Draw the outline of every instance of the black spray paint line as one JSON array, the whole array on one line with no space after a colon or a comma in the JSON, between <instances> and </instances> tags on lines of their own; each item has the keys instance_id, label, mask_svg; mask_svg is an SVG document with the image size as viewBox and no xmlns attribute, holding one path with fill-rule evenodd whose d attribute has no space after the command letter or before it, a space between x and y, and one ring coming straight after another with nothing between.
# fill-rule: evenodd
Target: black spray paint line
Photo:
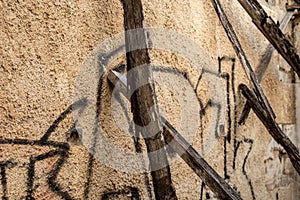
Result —
<instances>
[{"instance_id":1,"label":"black spray paint line","mask_svg":"<svg viewBox=\"0 0 300 200\"><path fill-rule=\"evenodd\" d=\"M229 144L231 141L231 130L232 132L231 128L232 122L231 115L231 111L230 94L230 75L227 73L222 73L221 76L224 80L225 78L226 84L226 92L227 114L227 122L228 126L227 133L225 137L226 137Z\"/></svg>"},{"instance_id":2,"label":"black spray paint line","mask_svg":"<svg viewBox=\"0 0 300 200\"><path fill-rule=\"evenodd\" d=\"M203 181L201 185L200 200L206 200L211 199L211 194L210 196L211 191L205 184ZM215 197L214 194L213 197Z\"/></svg>"},{"instance_id":3,"label":"black spray paint line","mask_svg":"<svg viewBox=\"0 0 300 200\"><path fill-rule=\"evenodd\" d=\"M203 136L204 132L203 123L203 117L205 116L206 112L206 110L210 107L216 107L217 109L217 116L215 128L214 133L215 131L215 138L219 138L218 129L219 131L218 127L220 120L221 113L222 107L220 104L213 102L210 98L207 102L206 105L203 105L203 104L198 94L197 95L197 90L200 85L204 72L205 73L215 76L218 78L221 76L218 73L202 68L201 72L198 78L196 86L194 90L200 106L199 117L200 115L200 131L201 145L201 149L203 153L204 151L204 145Z\"/></svg>"},{"instance_id":4,"label":"black spray paint line","mask_svg":"<svg viewBox=\"0 0 300 200\"><path fill-rule=\"evenodd\" d=\"M224 141L223 141L224 143L224 147L223 145L224 151L223 150L224 156L224 164L223 162L224 166L224 179L227 180L225 179L230 179L230 176L228 175L227 162L227 141L226 137L224 137Z\"/></svg>"},{"instance_id":5,"label":"black spray paint line","mask_svg":"<svg viewBox=\"0 0 300 200\"><path fill-rule=\"evenodd\" d=\"M203 181L201 185L200 200L204 200L204 199L206 200L214 198L216 198L216 197L208 187L206 186L204 182ZM211 196L210 192L211 193L212 193L212 198Z\"/></svg>"},{"instance_id":6,"label":"black spray paint line","mask_svg":"<svg viewBox=\"0 0 300 200\"><path fill-rule=\"evenodd\" d=\"M88 199L88 197L90 190L90 184L92 176L93 164L94 160L94 156L91 154L89 154L88 167L86 174L86 182L84 188L84 190L83 199L86 200Z\"/></svg>"},{"instance_id":7,"label":"black spray paint line","mask_svg":"<svg viewBox=\"0 0 300 200\"><path fill-rule=\"evenodd\" d=\"M248 182L250 189L253 200L257 199L255 197L255 195L252 182L247 173L245 169L245 166L249 156L251 152L253 146L253 142L255 142L251 139L244 139L245 144L246 143L249 143L250 145L250 146L245 157L243 162L242 171Z\"/></svg>"},{"instance_id":8,"label":"black spray paint line","mask_svg":"<svg viewBox=\"0 0 300 200\"><path fill-rule=\"evenodd\" d=\"M58 154L59 156L59 158L55 165L55 166L51 174L49 175L48 182L49 185L51 190L57 194L62 198L66 200L70 200L72 199L68 192L62 191L62 189L60 185L58 184L56 180L62 166L65 162L68 157L68 151L62 151Z\"/></svg>"},{"instance_id":9,"label":"black spray paint line","mask_svg":"<svg viewBox=\"0 0 300 200\"><path fill-rule=\"evenodd\" d=\"M199 115L200 113L201 133L201 144L203 148L203 131L204 133L203 124L203 117L204 117L206 113L206 109L210 106L211 107L216 107L217 109L217 116L215 128L214 133L215 131L215 138L219 138L219 136L218 132L219 128L218 126L220 121L221 111L222 107L221 104L213 102L210 98L204 106L198 94L197 93L198 88L202 79L203 75L204 74L206 73L212 75L217 77L215 78L219 78L220 76L218 73L202 68L201 72L197 81L197 82L196 86L194 90L200 106L200 110ZM202 150L203 152L203 149Z\"/></svg>"},{"instance_id":10,"label":"black spray paint line","mask_svg":"<svg viewBox=\"0 0 300 200\"><path fill-rule=\"evenodd\" d=\"M26 199L34 199L33 196L33 184L34 180L35 168L35 163L34 159L30 158L30 162L28 167L28 171L27 188L27 194Z\"/></svg>"},{"instance_id":11,"label":"black spray paint line","mask_svg":"<svg viewBox=\"0 0 300 200\"><path fill-rule=\"evenodd\" d=\"M238 148L239 144L237 141L237 127L238 123L237 116L237 100L235 86L235 58L232 58L232 62L231 75L232 78L231 79L232 92L233 96L234 108L233 130L234 140L234 152L233 165L233 169L235 169L235 162L237 154L236 153L236 148Z\"/></svg>"},{"instance_id":12,"label":"black spray paint line","mask_svg":"<svg viewBox=\"0 0 300 200\"><path fill-rule=\"evenodd\" d=\"M228 126L227 139L230 144L231 140L232 125L231 112L230 93L230 86L231 84L231 88L234 102L234 119L233 124L234 122L234 128L236 128L236 121L235 123L236 117L236 100L235 83L234 69L235 63L235 58L226 56L221 56L223 57L218 57L218 65L220 76L226 80L226 90L227 108ZM231 68L231 72L230 74L226 72L222 72L222 62L224 61L228 61L232 62ZM236 133L235 129L234 132L235 133ZM235 134L234 137L235 138L236 138ZM230 76L231 74L231 78Z\"/></svg>"},{"instance_id":13,"label":"black spray paint line","mask_svg":"<svg viewBox=\"0 0 300 200\"><path fill-rule=\"evenodd\" d=\"M237 169L236 168L236 159L238 151L239 148L241 143L243 143L241 141L237 141L236 144L236 146L234 148L234 153L233 166L233 170Z\"/></svg>"},{"instance_id":14,"label":"black spray paint line","mask_svg":"<svg viewBox=\"0 0 300 200\"><path fill-rule=\"evenodd\" d=\"M201 185L200 196L200 200L203 200L203 196L205 185L206 184L202 181Z\"/></svg>"},{"instance_id":15,"label":"black spray paint line","mask_svg":"<svg viewBox=\"0 0 300 200\"><path fill-rule=\"evenodd\" d=\"M79 108L80 109L84 109L87 104L87 100L84 98L77 101L71 105L64 111L59 115L59 116L52 124L48 129L45 134L41 137L40 141L42 142L46 142L53 132L55 131L59 124L61 122L74 110ZM80 112L82 111L78 111Z\"/></svg>"},{"instance_id":16,"label":"black spray paint line","mask_svg":"<svg viewBox=\"0 0 300 200\"><path fill-rule=\"evenodd\" d=\"M227 142L229 142L230 144L231 138L231 113L230 94L230 76L228 73L222 72L222 62L226 57L223 56L222 58L218 57L219 72L222 78L225 79L226 91L226 95L227 113L227 132L224 138L223 149L224 147L224 179L230 179L230 176L228 175L227 162Z\"/></svg>"},{"instance_id":17,"label":"black spray paint line","mask_svg":"<svg viewBox=\"0 0 300 200\"><path fill-rule=\"evenodd\" d=\"M203 122L203 118L205 114L205 111L207 107L210 102L210 101L207 103L205 107L204 106L201 99L198 97L197 92L199 86L203 76L204 72L205 72L203 68L202 69L199 76L195 87L194 90L195 93L200 107L199 113L200 125L200 139L201 147L201 151L204 152L204 144L203 137L204 137L203 135L204 131Z\"/></svg>"},{"instance_id":18,"label":"black spray paint line","mask_svg":"<svg viewBox=\"0 0 300 200\"><path fill-rule=\"evenodd\" d=\"M98 81L97 89L96 104L96 114L94 124L93 136L92 140L93 144L92 145L91 150L89 153L88 168L86 174L86 182L84 188L84 190L83 199L87 200L89 195L90 189L90 184L92 177L93 173L93 169L95 158L94 159L95 150L97 143L97 135L98 131L99 119L101 111L102 94L103 80L103 74L105 70L105 66L107 66L110 61L111 58L114 58L115 55L119 54L124 51L125 47L125 45L123 45L106 54L101 54L100 52L98 56L97 54L97 61L99 70L98 74L100 75ZM121 70L124 70L121 68L125 66L121 65L120 65Z\"/></svg>"},{"instance_id":19,"label":"black spray paint line","mask_svg":"<svg viewBox=\"0 0 300 200\"><path fill-rule=\"evenodd\" d=\"M237 143L236 152L235 150L236 155L238 154L238 150L240 146L240 144L246 143L250 144L250 145L246 154L246 155L243 160L242 171L242 172L245 177L247 181L247 183L249 186L252 198L253 200L257 199L255 198L255 194L253 186L251 179L248 174L245 168L247 162L250 154L252 150L254 141L255 140L246 138L242 141L238 141Z\"/></svg>"},{"instance_id":20,"label":"black spray paint line","mask_svg":"<svg viewBox=\"0 0 300 200\"><path fill-rule=\"evenodd\" d=\"M34 140L20 139L0 139L0 144L20 145L37 146L41 146L41 147L45 146L52 147L60 149L68 150L69 148L69 144L64 142L60 142L50 141L43 142L39 140Z\"/></svg>"},{"instance_id":21,"label":"black spray paint line","mask_svg":"<svg viewBox=\"0 0 300 200\"><path fill-rule=\"evenodd\" d=\"M97 143L97 139L100 113L101 113L102 92L103 80L103 75L100 71L99 73L102 74L99 78L97 89L96 106L96 113L94 121L93 133L92 137L92 143L93 143L90 151L89 154L88 169L86 175L86 182L84 188L84 194L83 198L86 199L88 199L89 194L90 190L90 183L93 175L93 171L94 161L95 160L94 156ZM103 70L104 69L100 68L102 71L103 73Z\"/></svg>"},{"instance_id":22,"label":"black spray paint line","mask_svg":"<svg viewBox=\"0 0 300 200\"><path fill-rule=\"evenodd\" d=\"M7 183L6 170L7 168L11 168L16 166L16 163L11 160L8 161L4 162L2 162L0 163L1 177L2 193L3 193L2 196L2 200L8 200L7 191Z\"/></svg>"},{"instance_id":23,"label":"black spray paint line","mask_svg":"<svg viewBox=\"0 0 300 200\"><path fill-rule=\"evenodd\" d=\"M6 171L6 166L4 165L0 165L1 171L1 178L2 192L3 194L2 199L8 199L7 194L7 186Z\"/></svg>"}]
</instances>

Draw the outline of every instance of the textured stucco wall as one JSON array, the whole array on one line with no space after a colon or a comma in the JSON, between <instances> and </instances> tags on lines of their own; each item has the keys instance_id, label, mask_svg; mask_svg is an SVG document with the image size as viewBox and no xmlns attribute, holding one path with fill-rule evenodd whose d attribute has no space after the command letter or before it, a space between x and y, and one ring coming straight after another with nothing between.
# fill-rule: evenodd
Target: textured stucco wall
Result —
<instances>
[{"instance_id":1,"label":"textured stucco wall","mask_svg":"<svg viewBox=\"0 0 300 200\"><path fill-rule=\"evenodd\" d=\"M70 136L74 126L74 113L78 113L78 108L70 106L79 97L75 95L78 88L78 77L84 76L90 66L97 66L97 57L89 56L99 45L102 41L123 31L123 12L121 3L117 0L86 1L82 0L44 0L40 1L21 0L17 1L0 1L0 159L1 177L0 196L10 199L24 199L27 195L39 199L129 199L135 197L142 199L154 199L150 173L126 173L113 168L90 154L85 145L77 137ZM153 48L150 52L152 63L164 69L173 69L164 71L156 70L154 75L159 83L156 87L160 110L179 131L191 130L190 142L199 153L206 152L204 156L208 163L238 191L244 199L299 199L299 181L282 148L276 144L252 111L244 125L237 124L245 102L237 88L240 83L248 83L244 72L210 2L191 0L173 1L143 0L145 27L169 29L193 39L196 46L201 46L203 52L198 52L196 60L202 65L196 67L184 56L180 56L173 52ZM287 64L279 54L275 51L262 82L262 86L277 116L277 121L296 143L295 124L295 85ZM128 153L136 153L138 144L124 131L130 127L126 119L126 111L130 110L127 102L123 107L118 104L111 106L112 94L105 72L100 92L92 91L91 95L100 94L99 116L99 124L110 141ZM253 68L256 69L269 43L252 23L250 18L237 1L221 0L222 4L237 34ZM174 160L171 164L172 179L179 199L212 199L214 195L181 159L170 154ZM274 19L280 21L285 13L285 1L261 1L262 5ZM294 30L296 46L299 50L299 25L292 29L291 22L285 33L292 36ZM111 62L109 70L125 62L124 53ZM228 82L218 74L219 66L218 57L230 57L219 64L222 75L228 73ZM99 80L91 78L91 84L84 89L96 89ZM184 55L190 55L193 51L186 46ZM140 138L141 149L145 151L145 146ZM202 69L209 69L212 73L203 73ZM149 33L150 39L159 36ZM207 60L211 60L212 65L206 66ZM181 72L187 75L177 74L172 72ZM231 134L230 142L226 137ZM95 125L90 120L87 124ZM299 21L298 15L294 21ZM205 112L200 112L201 106ZM196 130L192 129L196 123Z\"/></svg>"}]
</instances>

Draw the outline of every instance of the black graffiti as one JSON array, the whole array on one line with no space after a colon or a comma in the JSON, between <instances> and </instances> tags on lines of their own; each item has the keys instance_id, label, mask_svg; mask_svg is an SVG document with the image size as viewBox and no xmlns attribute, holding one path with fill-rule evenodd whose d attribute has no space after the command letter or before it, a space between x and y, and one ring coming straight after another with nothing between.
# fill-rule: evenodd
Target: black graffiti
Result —
<instances>
[{"instance_id":1,"label":"black graffiti","mask_svg":"<svg viewBox=\"0 0 300 200\"><path fill-rule=\"evenodd\" d=\"M220 137L219 132L223 132L224 126L219 126L221 112L222 108L221 104L214 102L210 99L204 103L199 96L197 91L205 74L209 74L215 76L216 78L225 80L226 90L227 130L224 139L224 179L230 179L228 171L227 145L231 145L233 140L234 148L232 166L233 170L236 170L236 158L238 154L238 150L241 145L245 143L250 145L247 153L243 161L242 171L248 182L253 199L255 199L254 189L250 178L245 168L246 163L252 149L253 140L247 138L242 141L238 141L236 136L237 124L237 113L235 83L235 58L228 59L232 62L231 73L222 72L222 62L227 59L219 57L219 69L218 73L208 70L203 68L199 73L199 76L196 84L193 84L187 72L183 70L181 71L176 69L164 67L153 67L153 71L171 73L183 77L193 89L196 97L200 106L199 115L200 119L201 141L201 146L203 146L203 138L204 132L203 123L203 118L209 108L213 107L217 109L217 121L214 130L216 139ZM68 158L70 146L67 142L58 142L49 140L51 135L65 118L75 110L79 108L79 112L86 106L87 100L83 99L72 104L64 111L58 117L39 140L11 139L0 140L0 144L7 144L37 146L48 146L56 149L34 157L30 157L27 174L27 199L34 199L34 192L36 188L34 184L35 178L35 171L36 163L49 158L57 156L58 158L53 168L47 176L47 182L51 190L63 199L72 199L71 195L61 187L57 181L57 177L61 168ZM101 110L103 83L104 76L101 76L98 82L96 107L97 107L95 120L94 122L93 141L94 141L92 150L89 155L88 166L86 173L86 181L84 187L83 199L89 199L90 185L93 175L94 159L93 155L96 145L99 119L101 114ZM8 199L6 170L18 164L10 160L0 163L2 192L2 199ZM117 191L108 191L102 195L102 199L108 199L112 197L116 197L123 194L130 194L133 199L140 199L139 193L137 188L129 188ZM121 107L126 116L128 122L131 122L129 125L129 131L133 134L133 125L128 115L128 111L124 101L120 96L116 96ZM215 196L207 190L205 184L202 182L200 193L200 199L206 198L206 200ZM152 189L149 178L149 174L144 172L144 183L147 189L149 199L153 199L152 193ZM136 153L142 153L140 137L132 137ZM78 133L74 131L75 123L70 129L70 135L75 134L78 138ZM121 72L126 66L122 64L115 69ZM232 94L234 103L233 110L233 118L232 115L232 107L230 94ZM171 149L167 152L172 156ZM101 66L99 73L103 72Z\"/></svg>"},{"instance_id":2,"label":"black graffiti","mask_svg":"<svg viewBox=\"0 0 300 200\"><path fill-rule=\"evenodd\" d=\"M56 179L61 168L67 159L70 147L68 143L64 142L58 142L49 140L49 138L56 129L61 122L75 109L83 109L86 104L86 100L82 100L78 101L71 105L63 112L59 116L52 124L48 129L44 135L38 140L14 139L1 139L0 144L5 145L21 145L47 147L51 147L55 149L45 153L41 154L37 156L31 156L29 159L29 163L27 169L27 178L26 199L34 199L34 192L36 188L34 184L35 178L35 171L36 163L45 159L53 157L58 156L58 159L51 170L47 177L47 184L51 190L62 198L67 200L72 199L69 193L63 190L59 184ZM19 164L11 160L0 162L1 176L1 183L3 192L2 199L8 199L7 192L7 179L6 170L15 166Z\"/></svg>"},{"instance_id":3,"label":"black graffiti","mask_svg":"<svg viewBox=\"0 0 300 200\"><path fill-rule=\"evenodd\" d=\"M227 125L226 134L223 140L223 156L224 170L223 168L224 175L224 179L229 181L231 178L231 174L229 169L234 170L239 170L236 166L237 159L241 145L250 144L247 152L242 161L243 163L241 169L242 173L245 177L248 185L251 192L252 199L256 199L252 182L250 177L245 167L252 149L254 141L253 139L247 138L240 140L237 139L237 130L238 124L237 115L238 111L237 104L237 99L235 77L235 59L227 56L218 57L218 73L220 74L215 77L223 79L226 89L226 119ZM211 199L214 195L206 186L204 182L202 182L200 192L200 199ZM224 62L230 62L231 64L230 69L225 70L222 64ZM228 150L229 145L233 145L233 152ZM234 189L239 193L239 188L234 185ZM233 159L229 160L229 154L233 154Z\"/></svg>"},{"instance_id":4,"label":"black graffiti","mask_svg":"<svg viewBox=\"0 0 300 200\"><path fill-rule=\"evenodd\" d=\"M200 87L200 83L206 73L214 76L219 77L219 74L210 70L203 68L201 70L196 85L193 84L188 74L185 70L180 70L172 68L162 67L153 66L153 71L160 72L170 73L176 75L185 79L189 84L191 88L193 88L195 96L196 97L200 107L200 110L198 111L200 120L200 127L201 133L200 131L201 143L202 148L203 146L203 137L204 131L203 126L202 119L206 113L207 108L215 107L217 109L216 120L216 124L214 130L215 134L214 134L216 138L219 138L219 124L222 106L218 103L214 102L210 99L207 100L204 104L197 92L198 88Z\"/></svg>"},{"instance_id":5,"label":"black graffiti","mask_svg":"<svg viewBox=\"0 0 300 200\"><path fill-rule=\"evenodd\" d=\"M223 73L226 81L227 111L227 118L228 128L226 137L224 139L224 179L230 179L227 169L227 165L228 161L227 156L228 152L227 149L227 145L230 145L231 141L231 133L233 133L233 150L234 148L232 164L232 170L236 170L236 161L238 150L243 143L249 143L250 147L246 155L243 160L242 171L243 175L246 177L251 193L253 199L255 199L254 189L250 178L246 171L245 166L252 149L252 145L254 141L253 139L246 138L242 141L237 140L237 127L238 123L237 118L237 103L235 85L236 87L235 80L235 58L231 58L227 56L222 56L224 57L218 58L219 68L219 73L223 74L222 73L222 62L227 61L232 62L231 66L230 73ZM230 98L230 93L232 93L233 100L233 114L232 112L232 104ZM231 117L233 115L233 122ZM231 91L229 90L231 85ZM233 123L233 127L232 126Z\"/></svg>"}]
</instances>

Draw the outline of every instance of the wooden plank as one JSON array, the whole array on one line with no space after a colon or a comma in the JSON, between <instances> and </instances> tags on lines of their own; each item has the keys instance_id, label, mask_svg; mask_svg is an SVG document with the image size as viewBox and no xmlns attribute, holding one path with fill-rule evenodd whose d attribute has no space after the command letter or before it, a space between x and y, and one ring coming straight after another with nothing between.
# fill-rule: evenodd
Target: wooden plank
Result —
<instances>
[{"instance_id":1,"label":"wooden plank","mask_svg":"<svg viewBox=\"0 0 300 200\"><path fill-rule=\"evenodd\" d=\"M164 130L163 134L166 142L172 147L174 151L178 153L181 157L194 171L205 183L220 199L242 199L230 186L225 180L220 177L217 173L195 150L172 126L165 118L161 120L165 122L164 125ZM119 84L117 88L121 88L119 91L123 93L125 97L129 98L127 91L122 89L126 87L127 82L123 75L119 73L111 70L108 74L108 78L110 82L114 85Z\"/></svg>"},{"instance_id":2,"label":"wooden plank","mask_svg":"<svg viewBox=\"0 0 300 200\"><path fill-rule=\"evenodd\" d=\"M242 84L238 86L242 93L248 101L251 107L257 116L262 122L265 126L270 134L278 144L280 144L285 150L289 156L291 162L298 173L300 176L300 156L299 151L297 148L291 141L283 132L275 121L271 118L269 114L263 111L263 109L260 104L253 92L246 86L246 85Z\"/></svg>"},{"instance_id":3,"label":"wooden plank","mask_svg":"<svg viewBox=\"0 0 300 200\"><path fill-rule=\"evenodd\" d=\"M129 72L132 68L132 73L129 73L127 78L128 82L127 88L131 95L130 99L131 105L131 110L133 114L133 118L135 125L135 131L136 135L141 134L145 141L148 153L150 164L151 174L153 182L155 197L160 200L176 200L177 198L172 182L170 170L164 146L164 142L162 139L162 126L160 123L160 119L156 103L152 72L150 67L141 68L139 66L151 64L147 48L135 49L136 45L147 47L147 42L143 28L143 19L144 21L142 4L141 0L122 0L124 15L125 39L127 70ZM129 34L129 30L141 29L141 31ZM140 86L139 88L139 83L147 83Z\"/></svg>"},{"instance_id":4,"label":"wooden plank","mask_svg":"<svg viewBox=\"0 0 300 200\"><path fill-rule=\"evenodd\" d=\"M258 99L262 102L262 106L266 112L268 112L273 119L275 119L275 115L260 85L246 56L234 31L224 11L223 10L219 0L212 0L213 5L216 11L221 23L224 28L227 35L244 69L252 87Z\"/></svg>"},{"instance_id":5,"label":"wooden plank","mask_svg":"<svg viewBox=\"0 0 300 200\"><path fill-rule=\"evenodd\" d=\"M300 79L300 60L299 56L296 51L296 49L293 45L285 36L270 16L267 15L267 14L261 6L256 0L238 0L239 2L243 7L252 19L253 22L257 27L270 42L275 48L282 57L286 60L296 73Z\"/></svg>"}]
</instances>

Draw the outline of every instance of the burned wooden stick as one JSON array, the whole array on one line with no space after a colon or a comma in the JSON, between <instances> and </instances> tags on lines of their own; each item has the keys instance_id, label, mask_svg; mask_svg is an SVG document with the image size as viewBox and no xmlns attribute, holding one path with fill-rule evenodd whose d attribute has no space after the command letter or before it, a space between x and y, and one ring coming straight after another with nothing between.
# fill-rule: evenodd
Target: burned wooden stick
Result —
<instances>
[{"instance_id":1,"label":"burned wooden stick","mask_svg":"<svg viewBox=\"0 0 300 200\"><path fill-rule=\"evenodd\" d=\"M274 50L275 50L272 44L269 44L263 56L262 57L258 66L256 69L256 73L259 84L261 82L265 72L268 67L272 57ZM282 20L279 27L281 31L285 30L286 27L289 22L297 11L295 10L291 11L288 11ZM239 122L238 122L240 125L245 123L246 120L250 112L251 108L249 102L247 101L242 112Z\"/></svg>"},{"instance_id":2,"label":"burned wooden stick","mask_svg":"<svg viewBox=\"0 0 300 200\"><path fill-rule=\"evenodd\" d=\"M276 24L271 17L267 15L267 14L261 6L256 0L238 0L239 2L243 7L252 19L253 22L257 27L270 42L282 56L289 64L297 74L299 78L300 76L300 60L299 56L296 52L296 49L292 44L285 36L280 29Z\"/></svg>"},{"instance_id":3,"label":"burned wooden stick","mask_svg":"<svg viewBox=\"0 0 300 200\"><path fill-rule=\"evenodd\" d=\"M299 151L297 148L280 128L277 123L273 120L269 114L263 111L263 109L260 104L255 95L246 85L240 83L239 88L244 96L248 101L251 107L257 116L262 122L267 129L270 134L275 140L275 141L283 147L289 156L291 162L298 173L300 176L300 156Z\"/></svg>"},{"instance_id":4,"label":"burned wooden stick","mask_svg":"<svg viewBox=\"0 0 300 200\"><path fill-rule=\"evenodd\" d=\"M164 128L163 135L167 143L171 146L174 151L178 153L181 157L194 171L205 183L220 199L229 199L240 200L241 198L234 189L232 189L228 183L223 179L218 174L195 150L172 126L167 120L161 117L165 123L163 124ZM115 71L109 71L108 75L108 79L118 90L120 92L129 100L130 96L125 88L127 88L127 81L125 76Z\"/></svg>"},{"instance_id":5,"label":"burned wooden stick","mask_svg":"<svg viewBox=\"0 0 300 200\"><path fill-rule=\"evenodd\" d=\"M127 71L132 70L132 73L128 73L128 82L127 89L132 92L130 99L136 135L141 134L145 141L149 157L152 180L153 180L154 191L156 199L163 200L178 200L172 183L170 170L164 145L164 141L162 139L162 127L157 107L151 67L147 66L150 65L150 59L147 47L147 41L143 27L144 20L142 4L141 0L122 0L124 14L125 42L126 51ZM144 67L140 66L147 65Z\"/></svg>"},{"instance_id":6,"label":"burned wooden stick","mask_svg":"<svg viewBox=\"0 0 300 200\"><path fill-rule=\"evenodd\" d=\"M262 103L262 106L266 112L268 112L273 119L275 119L275 115L260 85L246 56L236 35L224 11L223 10L219 0L212 0L213 5L216 11L221 23L224 28L227 35L243 67L257 97Z\"/></svg>"}]
</instances>

